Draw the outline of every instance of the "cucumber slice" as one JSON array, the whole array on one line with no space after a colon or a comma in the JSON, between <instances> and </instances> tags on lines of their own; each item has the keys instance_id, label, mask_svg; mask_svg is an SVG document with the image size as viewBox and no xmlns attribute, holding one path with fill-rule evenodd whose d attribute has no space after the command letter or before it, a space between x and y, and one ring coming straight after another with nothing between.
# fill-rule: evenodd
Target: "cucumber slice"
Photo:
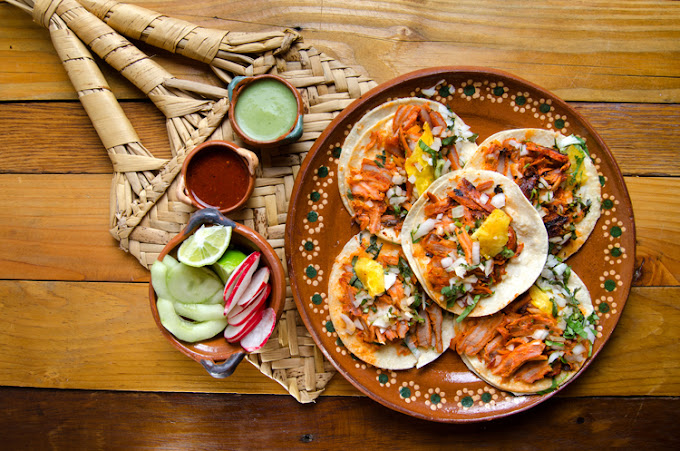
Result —
<instances>
[{"instance_id":1,"label":"cucumber slice","mask_svg":"<svg viewBox=\"0 0 680 451\"><path fill-rule=\"evenodd\" d=\"M177 314L192 320L199 321L220 320L225 318L224 311L224 304L191 304L178 302L174 302L174 309Z\"/></svg>"},{"instance_id":2,"label":"cucumber slice","mask_svg":"<svg viewBox=\"0 0 680 451\"><path fill-rule=\"evenodd\" d=\"M180 340L187 342L195 342L211 338L223 331L227 325L227 319L198 322L191 322L181 318L175 311L172 301L160 297L157 302L157 307L161 323L170 333Z\"/></svg>"},{"instance_id":3,"label":"cucumber slice","mask_svg":"<svg viewBox=\"0 0 680 451\"><path fill-rule=\"evenodd\" d=\"M161 297L165 298L172 299L172 296L171 296L167 286L167 276L168 270L167 266L160 261L156 260L152 265L150 270L151 276L151 282L155 292L159 298Z\"/></svg>"},{"instance_id":4,"label":"cucumber slice","mask_svg":"<svg viewBox=\"0 0 680 451\"><path fill-rule=\"evenodd\" d=\"M163 264L169 269L179 265L181 263L170 255L166 255L162 261Z\"/></svg>"},{"instance_id":5,"label":"cucumber slice","mask_svg":"<svg viewBox=\"0 0 680 451\"><path fill-rule=\"evenodd\" d=\"M167 282L168 290L171 298L184 303L202 303L207 301L213 299L217 292L223 290L223 284L214 272L206 268L200 267L192 267L180 263L176 266L168 269Z\"/></svg>"},{"instance_id":6,"label":"cucumber slice","mask_svg":"<svg viewBox=\"0 0 680 451\"><path fill-rule=\"evenodd\" d=\"M224 287L223 287L217 292L209 299L204 302L206 304L222 304L223 307L224 305Z\"/></svg>"}]
</instances>

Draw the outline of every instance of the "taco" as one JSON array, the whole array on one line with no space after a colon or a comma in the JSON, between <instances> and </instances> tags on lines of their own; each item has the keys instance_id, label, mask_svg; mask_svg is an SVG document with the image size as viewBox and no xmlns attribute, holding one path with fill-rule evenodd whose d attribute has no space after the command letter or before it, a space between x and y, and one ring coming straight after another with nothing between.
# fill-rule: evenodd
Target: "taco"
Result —
<instances>
[{"instance_id":1,"label":"taco","mask_svg":"<svg viewBox=\"0 0 680 451\"><path fill-rule=\"evenodd\" d=\"M562 385L574 375L591 355L596 334L595 325L598 319L594 312L589 292L578 276L567 265L550 255L541 276L528 291L500 312L484 318L470 318L456 325L456 335L450 347L458 352L466 365L483 380L497 388L518 394L546 393Z\"/></svg>"},{"instance_id":2,"label":"taco","mask_svg":"<svg viewBox=\"0 0 680 451\"><path fill-rule=\"evenodd\" d=\"M404 251L419 280L429 295L443 308L464 317L490 315L500 310L532 285L540 273L546 260L548 247L547 234L539 216L512 180L492 171L460 170L448 174L434 182L414 205L404 222L401 240Z\"/></svg>"},{"instance_id":3,"label":"taco","mask_svg":"<svg viewBox=\"0 0 680 451\"><path fill-rule=\"evenodd\" d=\"M497 171L515 180L524 194L541 215L549 236L550 253L564 259L576 252L584 243L594 228L601 211L601 187L597 171L591 159L584 141L574 135L567 137L557 132L539 129L517 129L497 133L484 140L465 167Z\"/></svg>"},{"instance_id":4,"label":"taco","mask_svg":"<svg viewBox=\"0 0 680 451\"><path fill-rule=\"evenodd\" d=\"M453 336L453 318L425 296L403 255L401 247L363 232L350 239L336 259L329 278L328 303L331 321L342 342L353 355L367 363L382 369L399 370L420 367L434 360L448 348Z\"/></svg>"},{"instance_id":5,"label":"taco","mask_svg":"<svg viewBox=\"0 0 680 451\"><path fill-rule=\"evenodd\" d=\"M421 98L403 98L383 104L369 112L356 123L345 140L338 167L338 187L344 205L361 228L392 242L397 243L404 218L417 198L437 178L451 170L459 169L476 149L475 136L462 120L441 103Z\"/></svg>"}]
</instances>

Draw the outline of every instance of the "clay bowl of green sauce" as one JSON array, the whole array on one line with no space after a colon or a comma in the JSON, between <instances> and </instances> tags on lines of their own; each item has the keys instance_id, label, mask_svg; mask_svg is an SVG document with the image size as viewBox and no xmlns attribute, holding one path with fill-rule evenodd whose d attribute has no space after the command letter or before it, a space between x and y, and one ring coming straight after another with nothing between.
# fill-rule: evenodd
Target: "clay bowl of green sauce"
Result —
<instances>
[{"instance_id":1,"label":"clay bowl of green sauce","mask_svg":"<svg viewBox=\"0 0 680 451\"><path fill-rule=\"evenodd\" d=\"M230 108L229 115L230 122L236 134L247 144L255 148L264 148L278 146L296 141L302 135L303 109L302 100L297 90L288 82L279 76L268 74L249 77L235 77L229 85Z\"/></svg>"}]
</instances>

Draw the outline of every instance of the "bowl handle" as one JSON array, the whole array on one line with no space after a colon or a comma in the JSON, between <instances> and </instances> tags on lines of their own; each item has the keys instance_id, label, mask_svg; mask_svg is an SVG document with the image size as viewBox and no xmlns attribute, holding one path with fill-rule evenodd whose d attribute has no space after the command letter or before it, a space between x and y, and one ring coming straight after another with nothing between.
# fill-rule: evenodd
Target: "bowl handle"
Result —
<instances>
[{"instance_id":1,"label":"bowl handle","mask_svg":"<svg viewBox=\"0 0 680 451\"><path fill-rule=\"evenodd\" d=\"M199 210L193 214L184 230L184 234L188 235L201 225L208 223L224 225L233 229L238 228L238 225L232 220L221 214L218 209L212 207L208 208L204 208Z\"/></svg>"},{"instance_id":2,"label":"bowl handle","mask_svg":"<svg viewBox=\"0 0 680 451\"><path fill-rule=\"evenodd\" d=\"M245 356L245 352L239 352L232 355L224 362L220 364L216 364L209 360L201 360L200 362L202 365L211 376L215 378L225 378L230 376Z\"/></svg>"}]
</instances>

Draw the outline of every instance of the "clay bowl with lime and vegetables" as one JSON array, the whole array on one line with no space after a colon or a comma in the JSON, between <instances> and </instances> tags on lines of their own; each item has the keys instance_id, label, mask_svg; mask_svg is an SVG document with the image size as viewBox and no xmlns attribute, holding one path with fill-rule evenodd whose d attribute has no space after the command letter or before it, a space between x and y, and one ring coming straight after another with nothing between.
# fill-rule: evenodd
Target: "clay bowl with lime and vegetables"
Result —
<instances>
[{"instance_id":1,"label":"clay bowl with lime and vegetables","mask_svg":"<svg viewBox=\"0 0 680 451\"><path fill-rule=\"evenodd\" d=\"M150 304L154 319L162 333L176 349L203 365L211 376L221 378L230 376L246 354L261 349L272 334L285 302L285 277L281 261L269 243L256 232L223 216L216 208L206 208L196 212L184 229L167 244L151 267Z\"/></svg>"}]
</instances>

